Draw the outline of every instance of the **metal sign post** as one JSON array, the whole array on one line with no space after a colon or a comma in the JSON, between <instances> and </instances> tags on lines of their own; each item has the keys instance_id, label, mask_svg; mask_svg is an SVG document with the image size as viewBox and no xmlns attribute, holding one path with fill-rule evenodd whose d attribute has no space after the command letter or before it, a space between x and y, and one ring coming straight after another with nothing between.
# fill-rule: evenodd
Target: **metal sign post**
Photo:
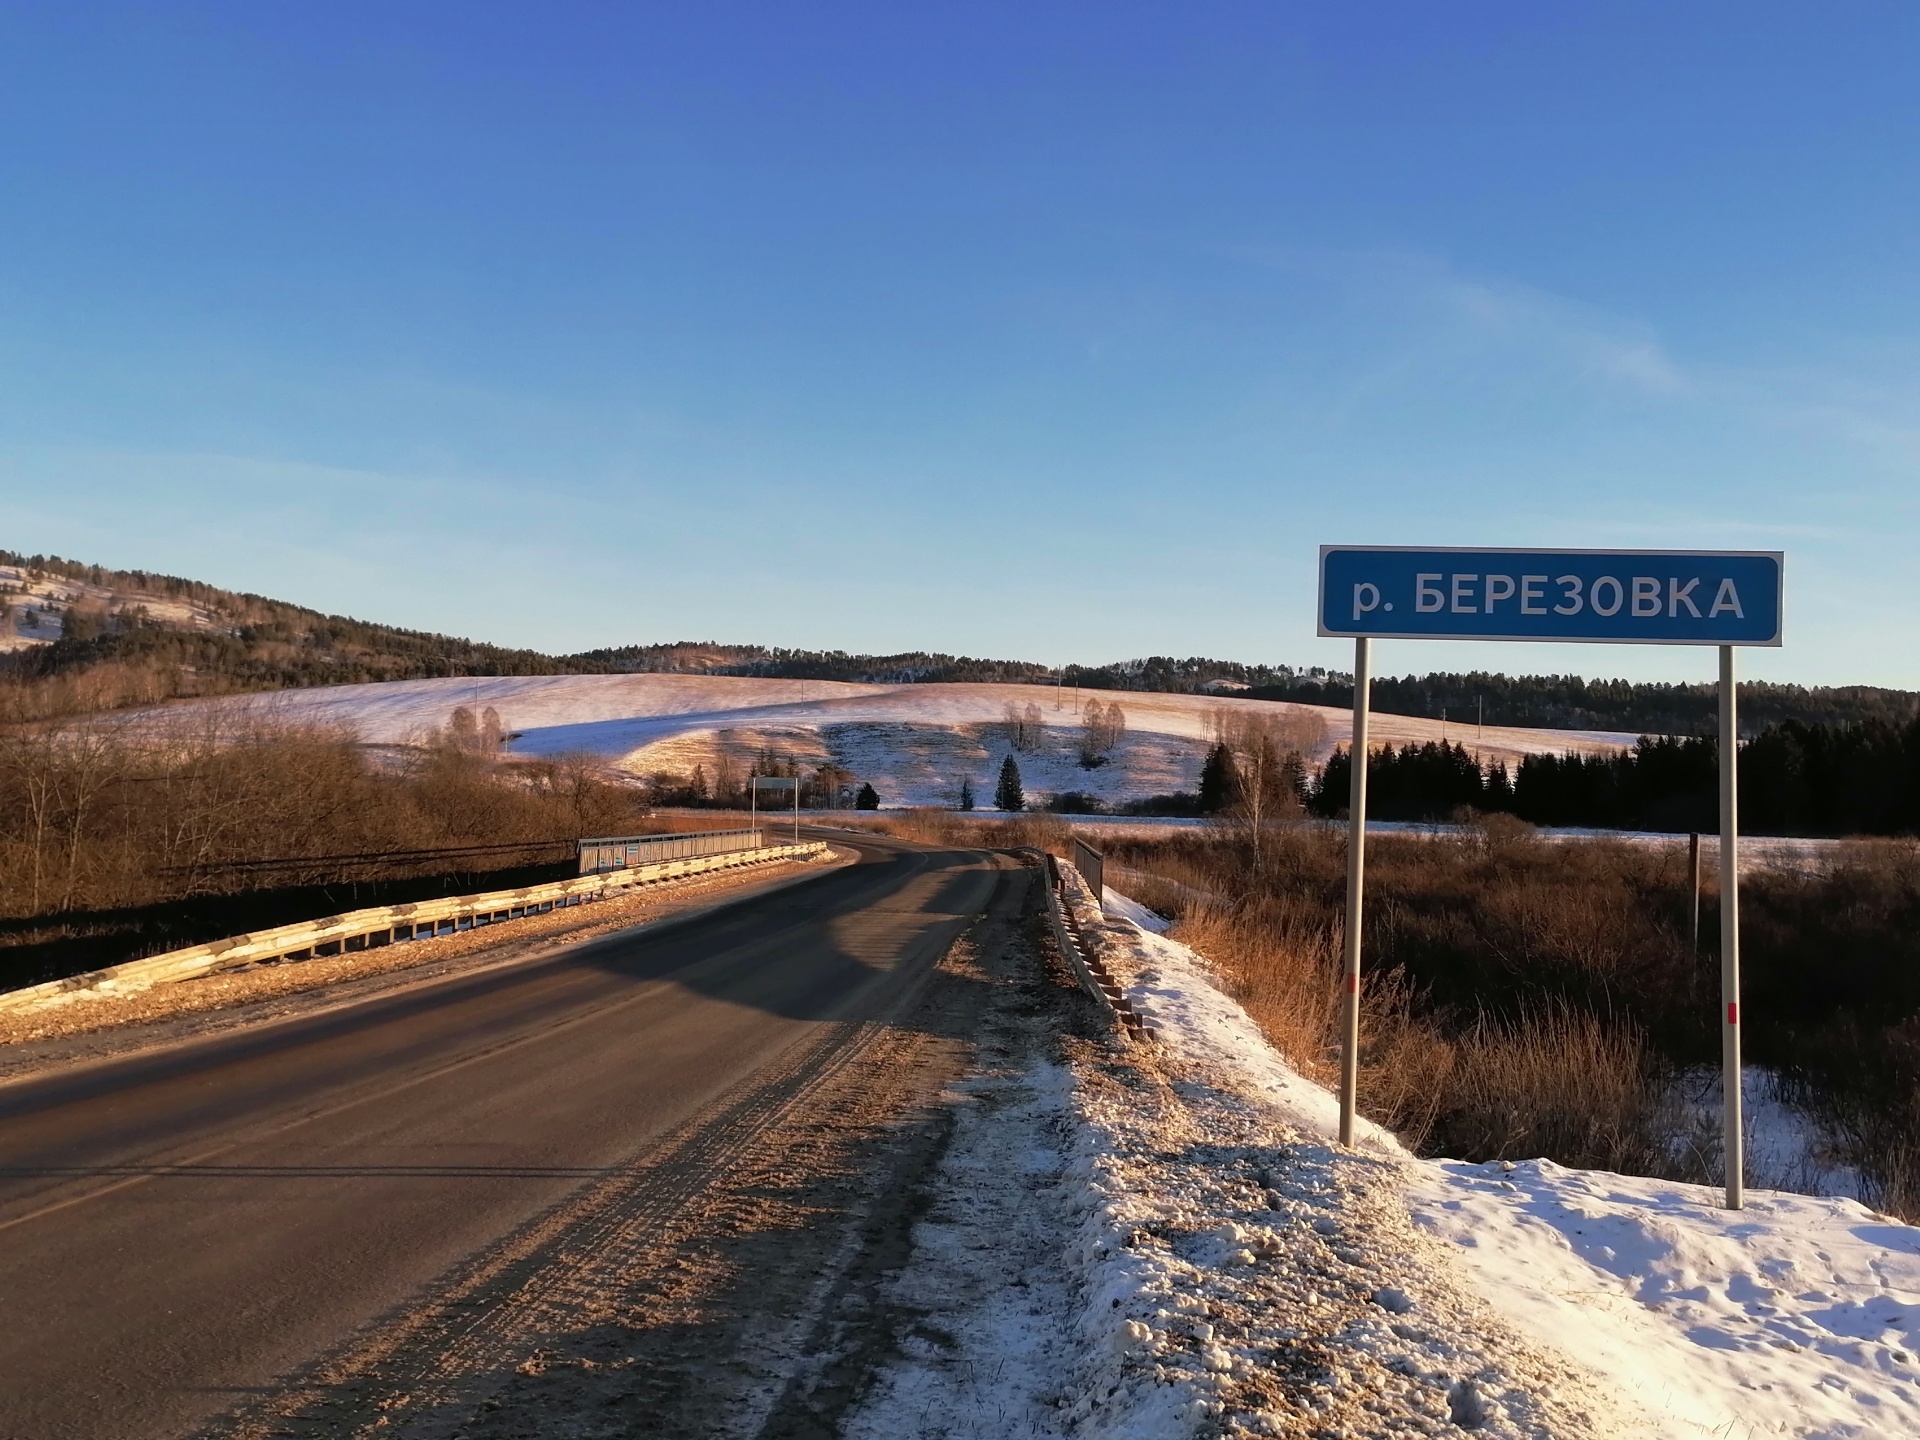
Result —
<instances>
[{"instance_id":1,"label":"metal sign post","mask_svg":"<svg viewBox=\"0 0 1920 1440\"><path fill-rule=\"evenodd\" d=\"M1368 699L1371 638L1403 638L1714 645L1720 650L1720 844L1723 1068L1727 1208L1743 1205L1739 988L1737 741L1734 647L1781 645L1784 561L1780 552L1686 552L1322 546L1317 634L1356 639L1347 911L1345 930L1340 1141L1352 1145L1357 1095L1364 872Z\"/></svg>"},{"instance_id":2,"label":"metal sign post","mask_svg":"<svg viewBox=\"0 0 1920 1440\"><path fill-rule=\"evenodd\" d=\"M1726 1208L1738 1210L1743 1204L1744 1154L1741 1042L1739 1028L1739 962L1737 744L1734 646L1720 647L1719 746L1720 902L1724 1125L1723 1154L1725 1162Z\"/></svg>"},{"instance_id":3,"label":"metal sign post","mask_svg":"<svg viewBox=\"0 0 1920 1440\"><path fill-rule=\"evenodd\" d=\"M1355 658L1350 780L1348 882L1343 975L1344 1000L1339 1143L1351 1146L1354 1140L1354 1121L1357 1099L1361 961L1361 920L1363 907L1365 834L1370 676L1370 641L1364 636L1355 639Z\"/></svg>"}]
</instances>

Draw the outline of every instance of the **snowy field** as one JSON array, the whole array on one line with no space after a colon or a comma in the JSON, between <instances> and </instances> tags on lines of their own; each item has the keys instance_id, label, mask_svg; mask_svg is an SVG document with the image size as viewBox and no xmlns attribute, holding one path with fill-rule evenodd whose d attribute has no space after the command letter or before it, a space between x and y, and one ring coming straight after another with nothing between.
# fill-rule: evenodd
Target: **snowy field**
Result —
<instances>
[{"instance_id":1,"label":"snowy field","mask_svg":"<svg viewBox=\"0 0 1920 1440\"><path fill-rule=\"evenodd\" d=\"M1750 1189L1745 1211L1725 1212L1714 1189L1531 1163L1478 1165L1417 1159L1365 1122L1357 1149L1337 1146L1335 1097L1295 1072L1211 977L1201 956L1161 935L1158 919L1112 891L1102 920L1080 887L1080 921L1161 1037L1160 1046L1034 1068L1013 1103L968 1120L945 1170L943 1194L899 1283L943 1341L896 1356L878 1380L872 1412L848 1433L1032 1437L1333 1436L1668 1437L1674 1440L1920 1436L1920 1232L1848 1200ZM1032 1194L1018 1246L1036 1260L1018 1282L922 1289L936 1270L983 1271L1003 1239L1005 1216L964 1201L1001 1179Z\"/></svg>"},{"instance_id":2,"label":"snowy field","mask_svg":"<svg viewBox=\"0 0 1920 1440\"><path fill-rule=\"evenodd\" d=\"M877 685L690 675L617 675L418 680L332 687L196 704L263 707L289 717L349 725L369 744L406 745L444 725L455 706L497 709L517 754L540 757L580 751L602 757L636 777L659 771L687 774L699 763L711 774L723 755L744 763L766 749L810 763L831 760L874 784L888 807L954 804L962 780L970 781L981 804L989 804L1000 763L1012 751L1003 720L1009 706L1037 708L1044 730L1036 751L1016 754L1029 795L1080 791L1110 802L1195 788L1217 716L1299 709L1321 717L1326 735L1312 759L1321 760L1350 736L1350 712L1328 707L1289 707L1225 697L1058 690L1047 686L984 684ZM1527 753L1617 750L1637 738L1623 733L1486 728L1479 746L1483 759L1514 764ZM1090 697L1121 705L1128 730L1107 764L1085 770L1076 762L1081 708ZM1473 727L1378 714L1372 723L1377 741L1397 744L1446 738L1475 747Z\"/></svg>"}]
</instances>

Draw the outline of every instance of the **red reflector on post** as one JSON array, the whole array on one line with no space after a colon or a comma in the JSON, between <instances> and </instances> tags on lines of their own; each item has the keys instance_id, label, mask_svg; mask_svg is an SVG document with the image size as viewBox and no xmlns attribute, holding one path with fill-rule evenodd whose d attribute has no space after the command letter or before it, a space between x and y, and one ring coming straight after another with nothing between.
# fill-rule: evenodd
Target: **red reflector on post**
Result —
<instances>
[{"instance_id":1,"label":"red reflector on post","mask_svg":"<svg viewBox=\"0 0 1920 1440\"><path fill-rule=\"evenodd\" d=\"M1738 1006L1737 1002L1727 1002L1727 1023L1730 1025L1738 1025Z\"/></svg>"},{"instance_id":2,"label":"red reflector on post","mask_svg":"<svg viewBox=\"0 0 1920 1440\"><path fill-rule=\"evenodd\" d=\"M1347 974L1345 978L1344 990L1350 994L1358 994L1360 977L1355 974Z\"/></svg>"}]
</instances>

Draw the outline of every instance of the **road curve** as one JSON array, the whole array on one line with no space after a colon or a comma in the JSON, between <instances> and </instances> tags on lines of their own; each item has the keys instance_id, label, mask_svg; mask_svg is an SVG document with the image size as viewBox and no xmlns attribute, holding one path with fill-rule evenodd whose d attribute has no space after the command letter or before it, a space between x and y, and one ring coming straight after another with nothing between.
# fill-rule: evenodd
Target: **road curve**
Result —
<instances>
[{"instance_id":1,"label":"road curve","mask_svg":"<svg viewBox=\"0 0 1920 1440\"><path fill-rule=\"evenodd\" d=\"M370 999L349 1008L258 1027L0 1089L0 1377L0 1435L27 1440L132 1440L179 1435L272 1389L276 1381L418 1293L433 1280L631 1159L652 1141L820 1034L899 1011L955 937L991 902L997 874L988 857L860 837L860 863L674 926L615 935L552 956Z\"/></svg>"}]
</instances>

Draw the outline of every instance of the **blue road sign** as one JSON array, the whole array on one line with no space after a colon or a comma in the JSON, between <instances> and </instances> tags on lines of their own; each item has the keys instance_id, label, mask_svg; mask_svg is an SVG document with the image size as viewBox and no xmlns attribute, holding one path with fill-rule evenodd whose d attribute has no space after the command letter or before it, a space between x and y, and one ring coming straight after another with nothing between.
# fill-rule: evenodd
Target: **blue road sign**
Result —
<instances>
[{"instance_id":1,"label":"blue road sign","mask_svg":"<svg viewBox=\"0 0 1920 1440\"><path fill-rule=\"evenodd\" d=\"M1779 646L1782 642L1783 556L1778 552L1718 552L1474 549L1322 546L1320 553L1319 635L1353 637L1565 641L1665 644Z\"/></svg>"}]
</instances>

